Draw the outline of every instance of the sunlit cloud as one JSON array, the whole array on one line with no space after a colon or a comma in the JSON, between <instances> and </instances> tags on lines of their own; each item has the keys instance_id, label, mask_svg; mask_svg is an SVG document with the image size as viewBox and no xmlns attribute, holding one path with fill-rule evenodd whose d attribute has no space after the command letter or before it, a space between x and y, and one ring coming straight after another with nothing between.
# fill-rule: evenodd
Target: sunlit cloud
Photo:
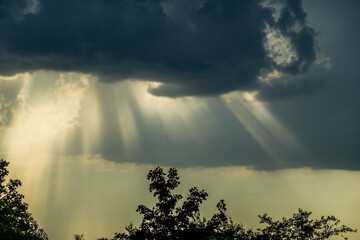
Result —
<instances>
[{"instance_id":1,"label":"sunlit cloud","mask_svg":"<svg viewBox=\"0 0 360 240\"><path fill-rule=\"evenodd\" d=\"M298 60L299 58L291 42L291 39L282 35L280 31L276 29L271 28L268 24L265 30L266 36L265 40L265 44L264 46L268 53L269 57L270 57L274 60L276 64L283 66L287 66Z\"/></svg>"},{"instance_id":2,"label":"sunlit cloud","mask_svg":"<svg viewBox=\"0 0 360 240\"><path fill-rule=\"evenodd\" d=\"M26 151L35 146L42 147L38 149L49 147L48 145L56 134L78 124L78 115L80 107L80 103L83 98L86 89L88 85L88 76L71 73L61 74L55 83L55 90L53 93L53 98L48 102L44 102L40 105L37 106L25 105L13 126L8 132L6 141L9 145L9 152L15 152L20 150Z\"/></svg>"},{"instance_id":3,"label":"sunlit cloud","mask_svg":"<svg viewBox=\"0 0 360 240\"><path fill-rule=\"evenodd\" d=\"M282 75L283 77L283 73L280 72L276 70L275 70L271 72L270 73L266 72L259 76L258 79L263 82L268 84L271 83L271 80L280 78Z\"/></svg>"},{"instance_id":4,"label":"sunlit cloud","mask_svg":"<svg viewBox=\"0 0 360 240\"><path fill-rule=\"evenodd\" d=\"M4 128L12 124L16 120L17 114L24 106L26 96L24 90L31 80L32 75L28 73L18 74L11 76L0 76L0 127Z\"/></svg>"}]
</instances>

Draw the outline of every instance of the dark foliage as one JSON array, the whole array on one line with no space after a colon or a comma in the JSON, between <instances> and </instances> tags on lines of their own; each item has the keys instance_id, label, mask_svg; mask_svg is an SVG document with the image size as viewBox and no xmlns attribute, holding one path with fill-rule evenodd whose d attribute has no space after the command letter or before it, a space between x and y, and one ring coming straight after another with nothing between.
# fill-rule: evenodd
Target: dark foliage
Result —
<instances>
[{"instance_id":1,"label":"dark foliage","mask_svg":"<svg viewBox=\"0 0 360 240\"><path fill-rule=\"evenodd\" d=\"M5 178L9 173L6 168L9 163L2 159L0 161L0 240L48 240L47 234L43 230L38 228L38 225L31 215L31 214L27 212L28 206L23 200L24 196L22 194L18 193L17 189L22 183L18 180L14 180L10 179L7 183Z\"/></svg>"},{"instance_id":2,"label":"dark foliage","mask_svg":"<svg viewBox=\"0 0 360 240\"><path fill-rule=\"evenodd\" d=\"M266 214L259 216L260 222L268 226L256 230L250 229L245 229L242 225L234 223L231 219L226 216L226 205L223 199L216 205L218 212L209 220L200 217L200 205L206 200L208 195L204 190L200 190L195 187L190 189L187 197L183 202L181 206L177 207L177 203L182 199L182 195L171 192L180 185L177 169L171 168L166 175L160 166L155 169L150 171L147 176L150 183L149 189L158 200L156 204L153 208L149 208L143 205L139 205L137 210L143 217L142 221L139 227L134 227L132 223L126 227L127 233L115 233L113 240L138 240L143 239L152 240L179 239L184 240L189 239L196 240L228 240L233 239L240 240L320 240L327 239L332 236L357 231L343 225L339 225L340 221L333 216L323 217L313 220L309 219L311 213L300 209L298 213L293 214L293 217L288 219L284 218L280 221L274 221ZM104 238L100 240L108 240Z\"/></svg>"},{"instance_id":3,"label":"dark foliage","mask_svg":"<svg viewBox=\"0 0 360 240\"><path fill-rule=\"evenodd\" d=\"M84 235L83 234L79 235L81 234L75 234L74 236L74 240L85 240Z\"/></svg>"}]
</instances>

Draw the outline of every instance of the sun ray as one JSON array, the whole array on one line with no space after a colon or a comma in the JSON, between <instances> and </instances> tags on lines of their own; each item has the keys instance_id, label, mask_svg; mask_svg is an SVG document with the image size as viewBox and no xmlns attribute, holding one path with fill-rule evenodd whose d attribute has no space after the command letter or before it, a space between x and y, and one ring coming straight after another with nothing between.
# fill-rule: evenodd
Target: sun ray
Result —
<instances>
[{"instance_id":1,"label":"sun ray","mask_svg":"<svg viewBox=\"0 0 360 240\"><path fill-rule=\"evenodd\" d=\"M132 108L137 108L139 112L147 122L156 122L161 123L161 125L166 131L167 136L171 142L177 142L182 141L186 138L190 138L196 144L200 144L200 136L201 134L198 130L196 119L198 111L209 115L209 110L205 101L198 99L195 102L193 98L186 98L174 99L163 97L154 96L148 93L148 88L158 83L150 82L137 81L134 83L128 83L131 87L132 91L131 92L132 97L136 106L132 106Z\"/></svg>"},{"instance_id":2,"label":"sun ray","mask_svg":"<svg viewBox=\"0 0 360 240\"><path fill-rule=\"evenodd\" d=\"M59 184L64 180L56 177L59 176L62 170L61 164L54 164L55 159L54 156L55 152L61 154L66 146L65 143L71 130L78 124L78 120L81 101L88 86L88 75L72 73L40 73L40 75L35 73L24 75L25 83L18 95L23 101L23 107L18 109L16 117L4 134L4 144L6 147L6 157L11 163L11 170L14 174L14 177L19 178L28 185L25 189L30 190L32 194L26 193L27 196L31 196L37 199L30 199L34 204L33 208L40 206L45 210L49 202L47 199L51 194L51 190L61 189ZM45 97L37 101L31 101L34 94L37 94L31 92L31 86L42 77L42 74L47 77L46 81L53 83L52 90L53 94Z\"/></svg>"},{"instance_id":3,"label":"sun ray","mask_svg":"<svg viewBox=\"0 0 360 240\"><path fill-rule=\"evenodd\" d=\"M101 130L101 120L100 116L101 116L100 110L99 95L97 90L98 82L96 79L90 79L89 83L89 87L86 92L83 99L82 103L82 107L80 111L80 128L81 134L82 152L85 156L93 154L93 153L99 144L100 140Z\"/></svg>"},{"instance_id":4,"label":"sun ray","mask_svg":"<svg viewBox=\"0 0 360 240\"><path fill-rule=\"evenodd\" d=\"M279 167L287 167L291 156L291 152L296 151L297 154L302 154L304 158L307 156L307 151L303 145L293 133L276 119L270 111L265 107L264 103L257 101L255 97L256 93L243 92L245 93L232 93L224 96L223 100L227 107L231 110L234 115L248 131L269 156L270 156Z\"/></svg>"},{"instance_id":5,"label":"sun ray","mask_svg":"<svg viewBox=\"0 0 360 240\"><path fill-rule=\"evenodd\" d=\"M114 91L115 103L119 127L120 132L124 149L124 153L127 158L131 158L134 153L139 150L140 146L141 146L141 142L139 138L139 128L137 125L136 119L133 110L131 106L131 95L134 91L133 86L127 82L123 82L116 85L113 90Z\"/></svg>"}]
</instances>

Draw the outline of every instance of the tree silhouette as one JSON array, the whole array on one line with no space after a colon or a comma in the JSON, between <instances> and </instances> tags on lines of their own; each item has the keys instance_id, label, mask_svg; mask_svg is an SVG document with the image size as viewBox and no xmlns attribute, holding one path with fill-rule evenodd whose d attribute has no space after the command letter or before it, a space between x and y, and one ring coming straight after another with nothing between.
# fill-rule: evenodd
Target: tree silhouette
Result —
<instances>
[{"instance_id":1,"label":"tree silhouette","mask_svg":"<svg viewBox=\"0 0 360 240\"><path fill-rule=\"evenodd\" d=\"M83 234L79 235L81 234L74 234L74 240L85 240L85 239Z\"/></svg>"},{"instance_id":2,"label":"tree silhouette","mask_svg":"<svg viewBox=\"0 0 360 240\"><path fill-rule=\"evenodd\" d=\"M312 220L308 218L312 213L298 208L298 213L294 213L292 218L287 219L283 217L282 221L273 221L271 217L267 216L267 214L260 216L260 223L264 223L268 225L257 233L257 239L267 239L272 240L283 239L306 240L311 240L315 239L317 240L328 239L329 237L339 235L346 239L348 239L341 234L349 232L357 232L355 230L343 225L339 226L340 220L333 216L329 216L325 217L323 216L319 219Z\"/></svg>"},{"instance_id":3,"label":"tree silhouette","mask_svg":"<svg viewBox=\"0 0 360 240\"><path fill-rule=\"evenodd\" d=\"M10 179L7 183L5 177L9 174L7 167L9 163L2 159L0 161L0 240L48 240L47 234L43 230L38 228L38 224L33 218L31 214L27 212L28 206L23 200L24 196L22 194L18 193L17 189L21 184L20 180L14 180Z\"/></svg>"},{"instance_id":4,"label":"tree silhouette","mask_svg":"<svg viewBox=\"0 0 360 240\"><path fill-rule=\"evenodd\" d=\"M150 208L143 205L139 205L136 211L143 215L142 221L139 227L134 227L132 223L126 227L126 233L115 233L113 240L138 240L143 239L152 240L179 239L184 240L188 239L197 240L228 240L233 239L240 240L318 240L327 239L332 236L357 231L345 226L339 226L340 221L333 216L323 217L313 220L309 219L311 212L304 211L301 209L289 219L284 218L280 221L274 221L266 214L259 216L260 223L267 224L267 227L256 229L246 229L240 224L234 223L231 219L226 216L226 205L223 199L216 205L218 212L209 220L200 217L200 205L206 200L208 195L204 190L200 190L195 187L190 189L187 197L178 208L177 204L182 197L182 195L171 192L180 185L178 173L176 169L170 168L167 174L159 166L148 173L147 178L150 182L149 191L159 200L154 207ZM105 237L97 240L107 240Z\"/></svg>"}]
</instances>

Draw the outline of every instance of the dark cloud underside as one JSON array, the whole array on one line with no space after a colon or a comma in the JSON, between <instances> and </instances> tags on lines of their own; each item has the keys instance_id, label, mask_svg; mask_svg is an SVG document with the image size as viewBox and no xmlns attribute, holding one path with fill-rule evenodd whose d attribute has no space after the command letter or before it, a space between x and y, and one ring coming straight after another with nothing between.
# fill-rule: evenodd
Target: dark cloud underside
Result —
<instances>
[{"instance_id":1,"label":"dark cloud underside","mask_svg":"<svg viewBox=\"0 0 360 240\"><path fill-rule=\"evenodd\" d=\"M174 97L188 95L217 95L235 90L248 89L258 89L261 84L257 80L259 75L276 70L286 73L295 74L305 72L315 59L314 40L315 31L307 25L306 14L303 10L301 1L269 1L207 0L150 0L97 0L59 1L55 0L41 1L32 0L14 1L2 0L0 4L0 74L6 75L20 72L44 69L48 70L75 71L94 74L109 82L135 78L165 83L158 88L149 90L154 94Z\"/></svg>"}]
</instances>

